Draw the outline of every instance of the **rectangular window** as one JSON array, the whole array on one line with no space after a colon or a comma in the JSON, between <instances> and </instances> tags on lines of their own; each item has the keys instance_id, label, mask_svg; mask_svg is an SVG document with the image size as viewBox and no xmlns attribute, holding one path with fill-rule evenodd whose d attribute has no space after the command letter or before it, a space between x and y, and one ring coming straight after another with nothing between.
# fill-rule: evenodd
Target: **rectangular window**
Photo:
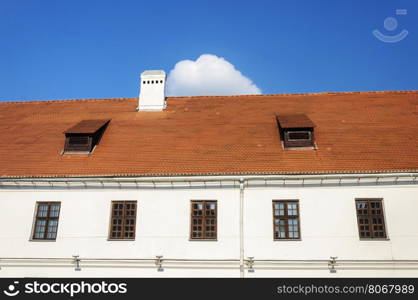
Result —
<instances>
[{"instance_id":1,"label":"rectangular window","mask_svg":"<svg viewBox=\"0 0 418 300\"><path fill-rule=\"evenodd\" d=\"M135 239L136 215L137 201L112 201L112 202L109 239L114 240L131 240Z\"/></svg>"},{"instance_id":2,"label":"rectangular window","mask_svg":"<svg viewBox=\"0 0 418 300\"><path fill-rule=\"evenodd\" d=\"M217 201L191 201L191 220L190 239L195 240L217 240Z\"/></svg>"},{"instance_id":3,"label":"rectangular window","mask_svg":"<svg viewBox=\"0 0 418 300\"><path fill-rule=\"evenodd\" d=\"M357 217L359 233L360 238L370 239L377 238L386 238L386 233L382 203L382 199L356 199L356 205Z\"/></svg>"},{"instance_id":4,"label":"rectangular window","mask_svg":"<svg viewBox=\"0 0 418 300\"><path fill-rule=\"evenodd\" d=\"M285 148L289 148L308 147L313 147L314 145L313 134L313 130L291 130L285 129L284 132L284 144Z\"/></svg>"},{"instance_id":5,"label":"rectangular window","mask_svg":"<svg viewBox=\"0 0 418 300\"><path fill-rule=\"evenodd\" d=\"M275 240L286 239L300 239L299 213L299 209L298 200L273 200L273 216L274 238Z\"/></svg>"},{"instance_id":6,"label":"rectangular window","mask_svg":"<svg viewBox=\"0 0 418 300\"><path fill-rule=\"evenodd\" d=\"M37 204L36 211L33 236L33 240L55 240L57 235L58 224L60 211L60 202L38 202Z\"/></svg>"},{"instance_id":7,"label":"rectangular window","mask_svg":"<svg viewBox=\"0 0 418 300\"><path fill-rule=\"evenodd\" d=\"M65 153L76 152L89 152L91 151L92 141L92 137L88 135L67 135L64 150Z\"/></svg>"}]
</instances>

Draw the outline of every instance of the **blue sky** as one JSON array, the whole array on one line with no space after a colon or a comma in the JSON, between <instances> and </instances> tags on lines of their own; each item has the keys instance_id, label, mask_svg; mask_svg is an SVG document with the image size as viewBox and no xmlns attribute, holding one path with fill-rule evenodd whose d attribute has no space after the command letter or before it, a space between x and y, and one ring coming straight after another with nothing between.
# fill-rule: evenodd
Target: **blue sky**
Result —
<instances>
[{"instance_id":1,"label":"blue sky","mask_svg":"<svg viewBox=\"0 0 418 300\"><path fill-rule=\"evenodd\" d=\"M314 1L310 0L236 1L111 1L107 0L89 1L51 1L0 0L0 101L82 98L136 97L139 92L139 74L146 69L163 69L168 73L180 60L197 60L201 54L211 54L222 57L253 82L264 94L336 91L399 90L418 90L418 0ZM386 43L379 40L371 33L376 28L383 34L394 36L404 30L410 32L406 38L396 43ZM393 17L399 22L397 28L391 31L384 28L384 20L388 17ZM407 9L407 15L396 15L396 9Z\"/></svg>"}]
</instances>

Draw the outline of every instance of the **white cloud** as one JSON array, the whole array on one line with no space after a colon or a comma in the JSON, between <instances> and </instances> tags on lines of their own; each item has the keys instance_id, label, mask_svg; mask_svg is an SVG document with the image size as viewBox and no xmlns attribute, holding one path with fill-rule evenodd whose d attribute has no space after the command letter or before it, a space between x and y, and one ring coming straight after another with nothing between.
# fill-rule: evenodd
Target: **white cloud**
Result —
<instances>
[{"instance_id":1,"label":"white cloud","mask_svg":"<svg viewBox=\"0 0 418 300\"><path fill-rule=\"evenodd\" d=\"M174 68L170 72L167 79L167 96L183 96L206 95L222 95L255 94L261 94L261 90L247 77L246 77L229 62L223 58L210 54L202 54L196 61L188 60L183 60L177 63Z\"/></svg>"}]
</instances>

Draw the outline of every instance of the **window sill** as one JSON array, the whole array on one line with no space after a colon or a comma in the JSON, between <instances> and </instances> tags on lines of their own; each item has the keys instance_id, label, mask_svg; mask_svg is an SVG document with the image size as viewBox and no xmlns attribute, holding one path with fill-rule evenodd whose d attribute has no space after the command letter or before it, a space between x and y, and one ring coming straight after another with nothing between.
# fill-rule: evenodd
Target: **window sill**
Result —
<instances>
[{"instance_id":1,"label":"window sill","mask_svg":"<svg viewBox=\"0 0 418 300\"><path fill-rule=\"evenodd\" d=\"M390 239L388 238L359 238L360 241L390 241Z\"/></svg>"},{"instance_id":2,"label":"window sill","mask_svg":"<svg viewBox=\"0 0 418 300\"><path fill-rule=\"evenodd\" d=\"M285 239L275 239L272 241L302 241L302 239L300 238L293 239L287 238L288 239L283 238Z\"/></svg>"},{"instance_id":3,"label":"window sill","mask_svg":"<svg viewBox=\"0 0 418 300\"><path fill-rule=\"evenodd\" d=\"M62 155L78 155L76 154L87 155L93 153L89 151L64 151L63 150Z\"/></svg>"},{"instance_id":4,"label":"window sill","mask_svg":"<svg viewBox=\"0 0 418 300\"><path fill-rule=\"evenodd\" d=\"M108 237L107 241L135 241L135 239L109 239Z\"/></svg>"},{"instance_id":5,"label":"window sill","mask_svg":"<svg viewBox=\"0 0 418 300\"><path fill-rule=\"evenodd\" d=\"M282 149L285 150L317 150L319 149L316 143L314 141L312 145L296 146L289 145L285 145L284 141L281 141Z\"/></svg>"},{"instance_id":6,"label":"window sill","mask_svg":"<svg viewBox=\"0 0 418 300\"><path fill-rule=\"evenodd\" d=\"M207 242L215 242L219 240L216 239L189 239L189 241L194 242L200 242L198 241Z\"/></svg>"},{"instance_id":7,"label":"window sill","mask_svg":"<svg viewBox=\"0 0 418 300\"><path fill-rule=\"evenodd\" d=\"M56 239L29 239L29 242L56 242Z\"/></svg>"}]
</instances>

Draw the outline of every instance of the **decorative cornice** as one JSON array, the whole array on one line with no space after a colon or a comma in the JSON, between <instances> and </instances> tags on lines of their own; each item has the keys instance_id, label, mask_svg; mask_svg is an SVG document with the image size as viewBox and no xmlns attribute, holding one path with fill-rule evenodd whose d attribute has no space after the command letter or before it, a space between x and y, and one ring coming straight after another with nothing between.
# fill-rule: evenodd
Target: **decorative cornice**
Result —
<instances>
[{"instance_id":1,"label":"decorative cornice","mask_svg":"<svg viewBox=\"0 0 418 300\"><path fill-rule=\"evenodd\" d=\"M245 188L273 187L321 187L328 186L332 187L345 186L372 186L413 185L418 184L418 173L383 173L379 174L332 174L312 175L257 175L235 176L190 176L158 177L92 177L52 178L0 178L0 189L17 189L21 190L36 189L52 189L56 190L87 189L170 189L235 188L239 188L240 180L243 180Z\"/></svg>"}]
</instances>

